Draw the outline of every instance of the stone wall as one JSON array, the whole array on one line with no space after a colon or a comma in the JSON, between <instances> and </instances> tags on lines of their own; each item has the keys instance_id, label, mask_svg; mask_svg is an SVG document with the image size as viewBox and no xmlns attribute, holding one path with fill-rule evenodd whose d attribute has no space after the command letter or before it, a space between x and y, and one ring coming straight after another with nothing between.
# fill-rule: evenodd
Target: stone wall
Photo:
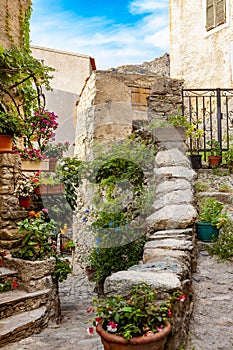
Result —
<instances>
[{"instance_id":1,"label":"stone wall","mask_svg":"<svg viewBox=\"0 0 233 350\"><path fill-rule=\"evenodd\" d=\"M31 0L1 0L0 5L0 14L1 12L0 20L0 44L4 49L8 49L14 47L22 47L23 42L22 33L22 23L24 19L24 15L26 10L28 9L31 4Z\"/></svg>"},{"instance_id":2,"label":"stone wall","mask_svg":"<svg viewBox=\"0 0 233 350\"><path fill-rule=\"evenodd\" d=\"M19 233L17 226L17 222L22 220L28 216L27 212L19 206L17 197L14 194L15 186L17 179L20 175L21 167L21 163L19 155L15 154L7 153L1 153L0 156L0 247L4 249L10 249L18 245L19 242L22 237L22 233Z\"/></svg>"},{"instance_id":3,"label":"stone wall","mask_svg":"<svg viewBox=\"0 0 233 350\"><path fill-rule=\"evenodd\" d=\"M132 98L132 94L135 89L144 89L145 97L149 96L152 87L157 78L154 76L148 76L136 74L121 74L110 71L94 71L87 82L81 95L77 110L76 130L75 153L79 158L84 159L91 151L93 142L112 142L123 139L132 132L132 122L135 120L142 120L147 121L147 106L133 105Z\"/></svg>"},{"instance_id":4,"label":"stone wall","mask_svg":"<svg viewBox=\"0 0 233 350\"><path fill-rule=\"evenodd\" d=\"M183 81L179 80L161 77L157 77L152 89L148 102L148 118L150 122L153 121L157 122L167 120L166 116L175 114L180 113L181 115L182 103L182 93Z\"/></svg>"}]
</instances>

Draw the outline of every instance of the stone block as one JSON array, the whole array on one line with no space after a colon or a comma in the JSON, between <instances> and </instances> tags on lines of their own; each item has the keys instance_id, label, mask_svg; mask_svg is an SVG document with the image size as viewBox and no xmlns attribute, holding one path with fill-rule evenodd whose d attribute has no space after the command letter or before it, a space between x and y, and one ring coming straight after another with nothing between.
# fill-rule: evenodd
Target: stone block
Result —
<instances>
[{"instance_id":1,"label":"stone block","mask_svg":"<svg viewBox=\"0 0 233 350\"><path fill-rule=\"evenodd\" d=\"M121 294L119 295L128 296L130 293L131 287L143 282L147 283L150 287L155 289L161 292L170 292L181 288L181 282L177 275L173 272L155 271L132 271L126 270L128 271L121 271L114 273L105 280L104 288L104 292L108 295Z\"/></svg>"}]
</instances>

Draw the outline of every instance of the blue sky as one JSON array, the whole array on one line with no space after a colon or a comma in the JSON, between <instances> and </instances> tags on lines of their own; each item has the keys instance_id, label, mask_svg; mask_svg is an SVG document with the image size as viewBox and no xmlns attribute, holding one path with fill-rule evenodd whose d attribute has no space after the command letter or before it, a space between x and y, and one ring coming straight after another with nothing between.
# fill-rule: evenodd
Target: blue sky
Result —
<instances>
[{"instance_id":1,"label":"blue sky","mask_svg":"<svg viewBox=\"0 0 233 350\"><path fill-rule=\"evenodd\" d=\"M31 44L71 52L88 55L95 58L97 69L105 69L127 64L139 64L153 59L160 56L169 51L168 10L168 0L94 0L33 0L33 10L31 20Z\"/></svg>"}]
</instances>

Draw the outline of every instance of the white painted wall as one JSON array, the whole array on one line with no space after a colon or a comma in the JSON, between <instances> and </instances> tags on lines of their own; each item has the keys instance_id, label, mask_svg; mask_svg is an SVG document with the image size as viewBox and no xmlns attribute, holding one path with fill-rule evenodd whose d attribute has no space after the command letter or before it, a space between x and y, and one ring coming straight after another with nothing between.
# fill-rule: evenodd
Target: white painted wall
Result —
<instances>
[{"instance_id":1,"label":"white painted wall","mask_svg":"<svg viewBox=\"0 0 233 350\"><path fill-rule=\"evenodd\" d=\"M172 78L184 79L184 87L189 88L233 88L233 71L232 67L233 57L233 0L227 0L227 22L219 27L207 32L205 26L206 0L169 0L170 26L170 70Z\"/></svg>"}]
</instances>

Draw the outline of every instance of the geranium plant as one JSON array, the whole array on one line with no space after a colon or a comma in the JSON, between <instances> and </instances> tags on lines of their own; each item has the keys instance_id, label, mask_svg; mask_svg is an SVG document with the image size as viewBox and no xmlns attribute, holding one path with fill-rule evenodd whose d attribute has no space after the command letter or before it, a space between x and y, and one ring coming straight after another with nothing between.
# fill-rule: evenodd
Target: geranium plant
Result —
<instances>
[{"instance_id":1,"label":"geranium plant","mask_svg":"<svg viewBox=\"0 0 233 350\"><path fill-rule=\"evenodd\" d=\"M61 159L63 155L63 152L68 151L70 144L69 142L62 143L60 142L56 144L52 143L49 143L45 148L44 152L47 158L56 158Z\"/></svg>"},{"instance_id":2,"label":"geranium plant","mask_svg":"<svg viewBox=\"0 0 233 350\"><path fill-rule=\"evenodd\" d=\"M25 177L26 178L20 178L17 183L15 189L14 194L18 197L30 197L34 191L34 189L33 185L31 181L31 179L29 179Z\"/></svg>"},{"instance_id":3,"label":"geranium plant","mask_svg":"<svg viewBox=\"0 0 233 350\"><path fill-rule=\"evenodd\" d=\"M93 312L95 313L95 318L93 322L93 326L97 326L100 321L104 330L110 333L121 336L128 340L133 337L142 336L148 336L160 332L166 325L172 317L172 310L177 302L181 301L185 301L186 297L181 291L174 292L167 300L160 302L157 299L157 294L156 290L150 288L145 282L132 287L130 295L128 298L118 295L111 296L104 299L93 298L94 307L87 310L88 313ZM93 327L88 328L88 333L92 334L94 330Z\"/></svg>"}]
</instances>

